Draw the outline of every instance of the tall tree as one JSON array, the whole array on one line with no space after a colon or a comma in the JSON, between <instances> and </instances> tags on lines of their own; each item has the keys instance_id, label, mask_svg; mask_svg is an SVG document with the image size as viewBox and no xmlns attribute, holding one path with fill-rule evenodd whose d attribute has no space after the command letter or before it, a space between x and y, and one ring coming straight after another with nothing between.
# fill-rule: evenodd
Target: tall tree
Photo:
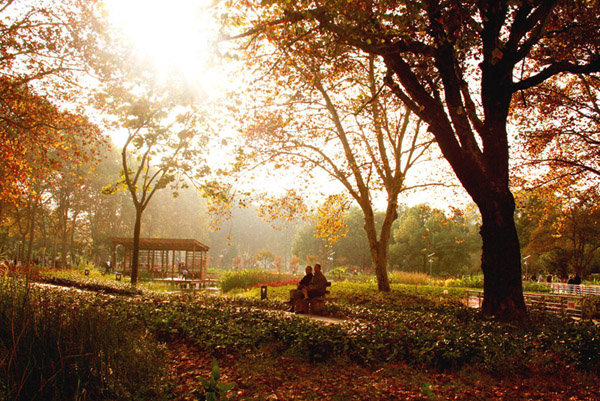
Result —
<instances>
[{"instance_id":1,"label":"tall tree","mask_svg":"<svg viewBox=\"0 0 600 401\"><path fill-rule=\"evenodd\" d=\"M559 274L564 279L568 273L577 273L583 277L590 271L594 260L599 255L600 243L599 237L600 231L600 210L598 206L598 191L588 190L579 193L573 192L562 194L547 195L543 198L538 198L535 203L531 202L528 209L535 217L532 221L533 225L528 231L529 235L527 239L528 245L526 249L527 254L532 257L527 261L537 266L537 270L543 269L550 272Z\"/></svg>"},{"instance_id":2,"label":"tall tree","mask_svg":"<svg viewBox=\"0 0 600 401\"><path fill-rule=\"evenodd\" d=\"M256 159L273 163L275 167L292 166L300 169L299 175L312 178L315 170L323 171L329 180L340 186L340 191L358 204L363 214L364 226L380 291L390 291L390 285L387 272L389 243L392 224L396 220L399 195L409 189L405 181L414 165L427 155L432 142L413 113L402 105L384 85L381 66L375 62L375 58L342 46L318 48L306 48L301 42L297 45L284 40L279 49L280 57L261 62L259 70L267 74L274 74L279 78L268 83L261 81L254 93L263 96L260 109L251 111L248 121L256 121L255 125L245 130L246 144L254 157L246 160L256 163ZM336 227L328 212L339 210L334 207L321 207L320 212L328 223L317 226L326 232ZM378 197L385 210L383 221L378 225L375 218ZM331 201L343 198L330 196L328 206L333 206ZM305 180L306 185L310 187L311 181Z\"/></svg>"},{"instance_id":3,"label":"tall tree","mask_svg":"<svg viewBox=\"0 0 600 401\"><path fill-rule=\"evenodd\" d=\"M373 268L373 263L370 251L369 242L364 229L364 216L362 210L357 207L352 207L342 218L344 233L343 237L339 238L334 242L330 244L329 237L320 237L318 225L322 223L321 219L315 218L310 224L306 224L297 231L293 242L292 253L303 260L307 262L310 256L315 256L324 263L328 259L337 265L349 265L358 266L362 268ZM384 218L384 212L377 212L375 215L376 225L380 227Z\"/></svg>"},{"instance_id":4,"label":"tall tree","mask_svg":"<svg viewBox=\"0 0 600 401\"><path fill-rule=\"evenodd\" d=\"M461 1L347 1L329 0L320 2L306 1L243 1L244 10L253 9L252 20L247 19L248 12L233 15L238 24L254 26L242 35L255 38L261 35L290 37L314 47L325 47L343 43L380 57L387 69L386 83L405 104L426 123L459 180L477 205L482 216L482 268L485 279L482 312L501 320L523 319L526 309L522 293L520 248L513 218L515 202L509 187L509 144L507 130L507 119L513 96L520 91L531 88L560 73L582 74L600 70L599 36L600 26L600 3L583 0L541 0L508 2L495 0Z\"/></svg>"},{"instance_id":5,"label":"tall tree","mask_svg":"<svg viewBox=\"0 0 600 401\"><path fill-rule=\"evenodd\" d=\"M178 91L175 82L164 86L156 84L137 82L136 85L119 86L110 88L100 100L104 103L107 111L112 111L117 118L114 124L114 129L125 129L127 136L121 152L122 169L120 181L104 188L104 192L109 194L121 189L128 191L135 207L135 221L133 229L133 251L131 269L131 286L137 286L139 246L143 213L158 190L169 187L175 191L178 187L185 187L209 173L209 169L205 162L204 150L209 137L201 130L202 116L190 97L185 91Z\"/></svg>"}]
</instances>

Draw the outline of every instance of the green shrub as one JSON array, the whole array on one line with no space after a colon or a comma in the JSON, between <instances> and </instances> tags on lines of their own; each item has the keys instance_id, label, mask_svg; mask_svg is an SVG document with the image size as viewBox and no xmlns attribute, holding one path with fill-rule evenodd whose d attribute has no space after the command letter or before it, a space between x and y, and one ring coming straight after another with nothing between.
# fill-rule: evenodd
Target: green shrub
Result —
<instances>
[{"instance_id":1,"label":"green shrub","mask_svg":"<svg viewBox=\"0 0 600 401\"><path fill-rule=\"evenodd\" d=\"M71 269L67 270L47 269L39 271L39 277L37 280L44 283L95 291L102 291L107 293L125 295L131 295L140 294L142 290L132 289L130 284L129 277L123 276L121 281L116 281L114 273L105 275L95 269L91 269L86 277L84 269Z\"/></svg>"},{"instance_id":2,"label":"green shrub","mask_svg":"<svg viewBox=\"0 0 600 401\"><path fill-rule=\"evenodd\" d=\"M591 295L583 297L582 306L582 317L588 319L600 319L600 296Z\"/></svg>"},{"instance_id":3,"label":"green shrub","mask_svg":"<svg viewBox=\"0 0 600 401\"><path fill-rule=\"evenodd\" d=\"M546 283L542 282L539 283L534 281L535 282L529 281L524 281L523 284L523 290L524 292L545 293L550 293L551 289Z\"/></svg>"},{"instance_id":4,"label":"green shrub","mask_svg":"<svg viewBox=\"0 0 600 401\"><path fill-rule=\"evenodd\" d=\"M345 316L339 310L338 305L361 305L367 307L380 309L391 308L401 308L406 307L407 303L422 304L445 304L449 303L456 304L463 303L466 296L465 288L448 288L425 285L391 284L391 293L385 293L378 291L376 283L358 283L345 281L343 282L334 282L329 289L331 298L335 298L337 302L328 302L325 306L326 310L335 315ZM270 300L280 301L282 309L290 306L282 304L289 299L289 291L296 288L295 284L276 287L268 287L267 296ZM252 299L260 299L260 288L246 290L229 293Z\"/></svg>"},{"instance_id":5,"label":"green shrub","mask_svg":"<svg viewBox=\"0 0 600 401\"><path fill-rule=\"evenodd\" d=\"M448 287L455 287L468 288L483 289L483 275L475 275L473 276L464 276L461 278L453 278L444 280L441 285Z\"/></svg>"}]
</instances>

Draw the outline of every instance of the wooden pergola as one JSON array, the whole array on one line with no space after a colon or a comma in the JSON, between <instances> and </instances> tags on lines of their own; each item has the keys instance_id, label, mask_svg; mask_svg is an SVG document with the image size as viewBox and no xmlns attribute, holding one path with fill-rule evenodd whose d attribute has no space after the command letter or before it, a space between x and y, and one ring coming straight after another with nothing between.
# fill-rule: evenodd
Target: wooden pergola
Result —
<instances>
[{"instance_id":1,"label":"wooden pergola","mask_svg":"<svg viewBox=\"0 0 600 401\"><path fill-rule=\"evenodd\" d=\"M186 278L193 280L205 280L207 268L207 254L209 247L193 239L139 238L139 251L138 267L139 271L148 271L152 278L181 278L184 272L187 271ZM133 249L133 238L114 238L108 238L112 243L112 255L111 262L113 266L130 273ZM124 249L117 265L117 248L120 244Z\"/></svg>"}]
</instances>

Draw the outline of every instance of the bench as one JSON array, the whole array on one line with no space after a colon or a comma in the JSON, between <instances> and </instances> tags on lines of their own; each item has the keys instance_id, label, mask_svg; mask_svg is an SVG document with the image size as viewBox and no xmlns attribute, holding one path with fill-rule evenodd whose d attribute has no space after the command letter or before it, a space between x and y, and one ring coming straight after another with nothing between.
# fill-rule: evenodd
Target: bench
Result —
<instances>
[{"instance_id":1,"label":"bench","mask_svg":"<svg viewBox=\"0 0 600 401\"><path fill-rule=\"evenodd\" d=\"M338 299L337 298L322 296L320 297L313 298L308 301L310 313L318 315L322 314L323 307L326 301L335 301Z\"/></svg>"},{"instance_id":2,"label":"bench","mask_svg":"<svg viewBox=\"0 0 600 401\"><path fill-rule=\"evenodd\" d=\"M322 313L323 307L326 301L334 301L338 298L326 297L331 291L326 291L325 295L308 299L309 300L299 299L297 300L294 306L295 313L309 313L318 315ZM331 282L328 282L327 287L331 286Z\"/></svg>"}]
</instances>

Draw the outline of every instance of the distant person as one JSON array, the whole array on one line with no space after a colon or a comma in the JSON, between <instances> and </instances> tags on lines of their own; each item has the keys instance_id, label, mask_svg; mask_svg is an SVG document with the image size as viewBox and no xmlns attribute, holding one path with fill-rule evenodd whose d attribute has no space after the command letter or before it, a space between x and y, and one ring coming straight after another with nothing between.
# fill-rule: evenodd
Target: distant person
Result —
<instances>
[{"instance_id":1,"label":"distant person","mask_svg":"<svg viewBox=\"0 0 600 401\"><path fill-rule=\"evenodd\" d=\"M312 268L311 266L306 266L305 271L305 275L300 281L297 285L297 289L290 290L290 299L288 302L290 305L289 312L294 312L294 306L297 301L303 298L303 294L302 289L307 288L311 281L313 277Z\"/></svg>"},{"instance_id":2,"label":"distant person","mask_svg":"<svg viewBox=\"0 0 600 401\"><path fill-rule=\"evenodd\" d=\"M575 292L574 289L573 285L575 285L575 280L574 276L570 275L567 282L568 285L569 293L573 294Z\"/></svg>"},{"instance_id":3,"label":"distant person","mask_svg":"<svg viewBox=\"0 0 600 401\"><path fill-rule=\"evenodd\" d=\"M302 292L304 296L304 299L309 299L325 295L327 290L328 282L321 270L320 264L315 264L314 269L314 273L310 283L309 283L308 287L302 288Z\"/></svg>"},{"instance_id":4,"label":"distant person","mask_svg":"<svg viewBox=\"0 0 600 401\"><path fill-rule=\"evenodd\" d=\"M580 294L582 293L581 284L581 278L578 273L576 273L573 279L573 285L577 286L575 288L575 290L576 294Z\"/></svg>"}]
</instances>

